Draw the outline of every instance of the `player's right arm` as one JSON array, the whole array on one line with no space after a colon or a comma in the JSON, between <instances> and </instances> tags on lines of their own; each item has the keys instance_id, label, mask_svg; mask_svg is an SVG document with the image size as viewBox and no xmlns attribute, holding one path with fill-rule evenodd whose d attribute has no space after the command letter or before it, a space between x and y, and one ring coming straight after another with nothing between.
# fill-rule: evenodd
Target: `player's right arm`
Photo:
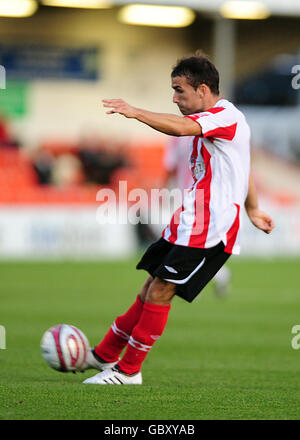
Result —
<instances>
[{"instance_id":1,"label":"player's right arm","mask_svg":"<svg viewBox=\"0 0 300 440\"><path fill-rule=\"evenodd\" d=\"M197 136L201 135L201 126L192 119L171 114L150 112L146 110L137 108L130 105L121 99L106 99L102 101L104 106L104 107L111 108L106 114L112 114L116 113L121 114L127 118L133 118L147 125L156 130L169 135L178 136Z\"/></svg>"}]
</instances>

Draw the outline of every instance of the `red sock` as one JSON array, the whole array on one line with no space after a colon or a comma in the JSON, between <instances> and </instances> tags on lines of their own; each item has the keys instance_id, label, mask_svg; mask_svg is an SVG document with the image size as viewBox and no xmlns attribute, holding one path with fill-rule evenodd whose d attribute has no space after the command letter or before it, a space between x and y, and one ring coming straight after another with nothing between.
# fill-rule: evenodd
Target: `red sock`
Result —
<instances>
[{"instance_id":1,"label":"red sock","mask_svg":"<svg viewBox=\"0 0 300 440\"><path fill-rule=\"evenodd\" d=\"M145 302L141 316L139 321L132 331L125 354L121 360L118 365L122 371L128 374L133 374L141 370L142 361L143 362L155 341L162 335L168 318L168 315L171 305L158 305L147 302Z\"/></svg>"},{"instance_id":2,"label":"red sock","mask_svg":"<svg viewBox=\"0 0 300 440\"><path fill-rule=\"evenodd\" d=\"M95 351L98 356L107 362L113 362L118 360L120 354L128 342L130 336L133 329L136 325L140 318L142 313L144 304L143 303L138 295L135 302L128 310L125 314L116 318L110 329L103 339L99 345L95 347Z\"/></svg>"}]
</instances>

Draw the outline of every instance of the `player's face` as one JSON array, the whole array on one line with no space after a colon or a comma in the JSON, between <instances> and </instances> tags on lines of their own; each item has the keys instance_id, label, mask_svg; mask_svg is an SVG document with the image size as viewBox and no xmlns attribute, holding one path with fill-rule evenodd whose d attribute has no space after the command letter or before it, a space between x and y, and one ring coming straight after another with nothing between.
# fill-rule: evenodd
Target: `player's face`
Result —
<instances>
[{"instance_id":1,"label":"player's face","mask_svg":"<svg viewBox=\"0 0 300 440\"><path fill-rule=\"evenodd\" d=\"M179 76L172 78L172 87L174 90L173 98L173 102L176 104L183 115L186 115L198 112L203 111L203 98L201 90L201 86L196 90L187 82L187 78L184 76Z\"/></svg>"}]
</instances>

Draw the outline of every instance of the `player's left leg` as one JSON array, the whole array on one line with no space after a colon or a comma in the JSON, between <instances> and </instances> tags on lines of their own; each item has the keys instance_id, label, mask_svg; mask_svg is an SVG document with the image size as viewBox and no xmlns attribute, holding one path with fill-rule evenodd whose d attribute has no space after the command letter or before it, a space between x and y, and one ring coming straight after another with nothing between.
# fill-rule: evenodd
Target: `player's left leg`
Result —
<instances>
[{"instance_id":1,"label":"player's left leg","mask_svg":"<svg viewBox=\"0 0 300 440\"><path fill-rule=\"evenodd\" d=\"M139 320L142 313L147 291L153 279L152 275L148 277L141 290L137 296L135 301L127 311L122 315L117 317L107 333L99 344L89 351L86 365L84 366L83 370L91 368L102 370L106 368L111 368L116 364L122 351L127 344L133 329Z\"/></svg>"},{"instance_id":2,"label":"player's left leg","mask_svg":"<svg viewBox=\"0 0 300 440\"><path fill-rule=\"evenodd\" d=\"M167 323L171 300L175 294L175 285L161 280L156 277L151 283L146 294L142 314L137 324L133 329L124 355L114 368L106 370L84 381L85 384L142 384L141 368L142 364L154 343L162 334Z\"/></svg>"},{"instance_id":3,"label":"player's left leg","mask_svg":"<svg viewBox=\"0 0 300 440\"><path fill-rule=\"evenodd\" d=\"M117 362L122 351L129 341L132 331L138 322L141 316L149 287L153 280L153 276L149 275L133 305L129 308L125 314L116 318L116 319L102 341L93 350L91 349L88 355L88 361L84 368L95 368L101 370L111 366ZM169 251L172 245L161 238L150 246L145 253L141 261L146 262L149 266L148 274L153 274L155 270ZM139 268L140 263L136 266Z\"/></svg>"}]
</instances>

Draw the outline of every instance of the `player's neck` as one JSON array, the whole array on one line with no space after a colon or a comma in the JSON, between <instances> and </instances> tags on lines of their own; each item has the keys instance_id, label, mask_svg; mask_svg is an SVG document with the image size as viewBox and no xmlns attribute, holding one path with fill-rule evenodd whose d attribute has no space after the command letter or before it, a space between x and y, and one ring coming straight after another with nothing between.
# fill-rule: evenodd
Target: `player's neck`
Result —
<instances>
[{"instance_id":1,"label":"player's neck","mask_svg":"<svg viewBox=\"0 0 300 440\"><path fill-rule=\"evenodd\" d=\"M222 98L218 95L211 95L209 96L208 96L204 103L203 110L204 111L206 111L211 108L215 106L215 104Z\"/></svg>"}]
</instances>

